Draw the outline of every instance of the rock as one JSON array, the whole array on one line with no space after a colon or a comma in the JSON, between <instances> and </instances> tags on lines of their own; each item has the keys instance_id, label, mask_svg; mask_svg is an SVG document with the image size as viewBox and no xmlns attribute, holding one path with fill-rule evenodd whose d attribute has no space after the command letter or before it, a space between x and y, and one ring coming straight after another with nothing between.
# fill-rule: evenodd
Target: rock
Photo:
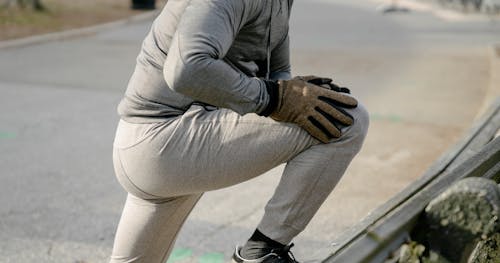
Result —
<instances>
[{"instance_id":1,"label":"rock","mask_svg":"<svg viewBox=\"0 0 500 263\"><path fill-rule=\"evenodd\" d=\"M500 233L495 233L494 235L485 240L480 241L475 248L470 257L468 263L500 263Z\"/></svg>"},{"instance_id":2,"label":"rock","mask_svg":"<svg viewBox=\"0 0 500 263\"><path fill-rule=\"evenodd\" d=\"M500 227L499 223L500 213L500 191L496 183L490 179L472 177L464 179L458 182L449 188L436 198L429 203L425 210L426 221L430 230L428 239L432 250L436 251L452 262L459 262L468 257L478 239L486 239L498 231Z\"/></svg>"},{"instance_id":3,"label":"rock","mask_svg":"<svg viewBox=\"0 0 500 263\"><path fill-rule=\"evenodd\" d=\"M415 242L411 242L408 244L401 245L399 259L398 263L421 263L420 259L423 255L425 248L424 246Z\"/></svg>"}]
</instances>

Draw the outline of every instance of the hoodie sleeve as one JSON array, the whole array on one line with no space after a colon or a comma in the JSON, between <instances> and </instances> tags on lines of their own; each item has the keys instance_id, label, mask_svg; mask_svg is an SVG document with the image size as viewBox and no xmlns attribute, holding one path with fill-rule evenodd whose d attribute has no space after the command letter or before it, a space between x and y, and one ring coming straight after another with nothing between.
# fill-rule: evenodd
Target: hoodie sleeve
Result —
<instances>
[{"instance_id":1,"label":"hoodie sleeve","mask_svg":"<svg viewBox=\"0 0 500 263\"><path fill-rule=\"evenodd\" d=\"M198 101L225 108L229 108L242 115L251 112L259 113L268 105L269 97L264 82L257 78L249 77L237 71L222 60L228 51L240 29L248 18L250 10L245 5L245 1L239 0L193 0L187 8L179 24L167 56L164 67L164 77L168 85L172 90L190 97Z\"/></svg>"}]
</instances>

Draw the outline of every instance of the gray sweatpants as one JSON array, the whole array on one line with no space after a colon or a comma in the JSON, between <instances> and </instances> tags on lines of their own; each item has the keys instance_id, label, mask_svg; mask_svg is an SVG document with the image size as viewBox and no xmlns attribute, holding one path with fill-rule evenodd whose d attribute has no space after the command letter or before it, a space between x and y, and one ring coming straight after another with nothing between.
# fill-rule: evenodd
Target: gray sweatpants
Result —
<instances>
[{"instance_id":1,"label":"gray sweatpants","mask_svg":"<svg viewBox=\"0 0 500 263\"><path fill-rule=\"evenodd\" d=\"M230 110L223 109L213 110L194 105L183 115L164 122L148 124L132 124L120 120L115 138L113 160L118 181L129 192L116 235L111 262L165 262L173 246L177 233L203 192L230 186L255 177L283 163L288 163L272 198L268 203L258 229L269 237L284 244L288 243L303 230L337 183L353 158L360 149L368 129L368 114L362 105L347 111L356 119L353 125L342 129L343 136L326 144L321 144L302 129L294 124L279 122L253 114L241 116Z\"/></svg>"}]
</instances>

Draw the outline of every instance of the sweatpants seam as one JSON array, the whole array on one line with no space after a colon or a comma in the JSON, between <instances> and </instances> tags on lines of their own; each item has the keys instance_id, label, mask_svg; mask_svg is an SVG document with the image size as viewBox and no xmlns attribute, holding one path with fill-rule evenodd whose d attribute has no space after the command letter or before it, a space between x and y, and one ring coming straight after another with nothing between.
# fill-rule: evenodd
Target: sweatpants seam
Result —
<instances>
[{"instance_id":1,"label":"sweatpants seam","mask_svg":"<svg viewBox=\"0 0 500 263\"><path fill-rule=\"evenodd\" d=\"M136 142L132 144L125 147L113 146L117 149L124 150L130 149L136 146L137 146L143 142L147 139L153 136L155 134L148 134L148 135L142 138Z\"/></svg>"},{"instance_id":2,"label":"sweatpants seam","mask_svg":"<svg viewBox=\"0 0 500 263\"><path fill-rule=\"evenodd\" d=\"M163 197L152 194L146 192L133 183L132 181L125 170L124 166L123 165L121 156L120 149L117 149L116 152L117 156L118 154L118 159L123 175L131 185L132 186L138 191L143 194L147 196L152 196L150 197L161 199L165 197ZM149 200L147 199L145 199L141 198L141 199L145 200ZM140 198L139 196L138 198Z\"/></svg>"},{"instance_id":3,"label":"sweatpants seam","mask_svg":"<svg viewBox=\"0 0 500 263\"><path fill-rule=\"evenodd\" d=\"M151 132L148 132L147 135L130 145L128 145L124 147L117 146L113 145L115 149L126 150L132 148L140 144L149 138L154 136L155 134ZM157 123L153 123L149 124L152 125L163 124L167 122L158 122ZM132 124L133 125L135 123L130 123L123 120L120 120L128 124ZM142 124L140 125L144 125L146 124Z\"/></svg>"}]
</instances>

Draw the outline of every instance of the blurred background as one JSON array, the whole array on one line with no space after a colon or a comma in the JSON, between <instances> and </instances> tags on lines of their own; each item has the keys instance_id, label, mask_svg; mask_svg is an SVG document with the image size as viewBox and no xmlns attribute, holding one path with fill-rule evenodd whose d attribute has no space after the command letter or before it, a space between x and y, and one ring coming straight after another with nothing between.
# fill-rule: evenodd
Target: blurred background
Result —
<instances>
[{"instance_id":1,"label":"blurred background","mask_svg":"<svg viewBox=\"0 0 500 263\"><path fill-rule=\"evenodd\" d=\"M65 262L80 263L107 262L126 193L115 180L111 159L112 140L118 119L116 107L124 92L142 42L153 20L167 1L84 0L0 0L0 262ZM335 238L422 175L429 166L461 137L500 93L500 0L306 0L295 0L290 23L292 70L294 75L312 74L332 77L339 84L348 87L368 108L371 118L371 126L364 146L337 187L306 230L295 241L294 251L299 260L322 259L330 253ZM229 262L235 245L243 243L253 231L263 213L263 208L279 179L282 165L253 180L227 189L206 193L184 226L169 262Z\"/></svg>"}]
</instances>

